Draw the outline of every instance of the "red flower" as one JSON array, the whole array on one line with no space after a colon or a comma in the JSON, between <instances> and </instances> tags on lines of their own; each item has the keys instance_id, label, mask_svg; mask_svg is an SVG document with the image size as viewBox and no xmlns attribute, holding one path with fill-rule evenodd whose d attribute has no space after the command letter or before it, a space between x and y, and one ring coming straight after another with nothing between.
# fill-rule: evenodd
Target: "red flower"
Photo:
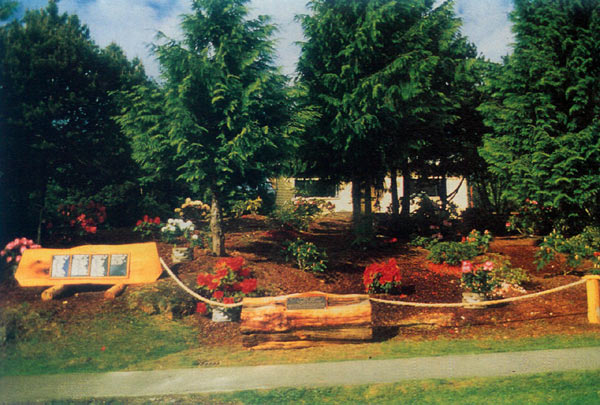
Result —
<instances>
[{"instance_id":1,"label":"red flower","mask_svg":"<svg viewBox=\"0 0 600 405\"><path fill-rule=\"evenodd\" d=\"M241 270L245 263L245 261L243 257L239 256L237 257L223 258L221 259L216 263L216 267L221 267L226 266L228 267L235 272L237 272Z\"/></svg>"},{"instance_id":2,"label":"red flower","mask_svg":"<svg viewBox=\"0 0 600 405\"><path fill-rule=\"evenodd\" d=\"M224 297L223 299L223 303L228 304L233 304L234 302L234 298L232 297Z\"/></svg>"},{"instance_id":3,"label":"red flower","mask_svg":"<svg viewBox=\"0 0 600 405\"><path fill-rule=\"evenodd\" d=\"M256 290L257 286L257 279L246 279L240 283L241 291L244 294L248 294Z\"/></svg>"},{"instance_id":4,"label":"red flower","mask_svg":"<svg viewBox=\"0 0 600 405\"><path fill-rule=\"evenodd\" d=\"M250 275L250 269L248 268L241 268L239 272L240 276L245 277L251 276Z\"/></svg>"},{"instance_id":5,"label":"red flower","mask_svg":"<svg viewBox=\"0 0 600 405\"><path fill-rule=\"evenodd\" d=\"M223 268L219 268L216 273L216 276L220 278L223 278L227 276L229 272L229 269L225 267L221 267Z\"/></svg>"},{"instance_id":6,"label":"red flower","mask_svg":"<svg viewBox=\"0 0 600 405\"><path fill-rule=\"evenodd\" d=\"M137 225L138 227L144 222L142 220L138 220L136 223L136 227Z\"/></svg>"},{"instance_id":7,"label":"red flower","mask_svg":"<svg viewBox=\"0 0 600 405\"><path fill-rule=\"evenodd\" d=\"M600 252L595 252L592 254L596 257L599 257L600 256Z\"/></svg>"},{"instance_id":8,"label":"red flower","mask_svg":"<svg viewBox=\"0 0 600 405\"><path fill-rule=\"evenodd\" d=\"M144 215L143 220L145 222L149 222L149 218L148 215Z\"/></svg>"},{"instance_id":9,"label":"red flower","mask_svg":"<svg viewBox=\"0 0 600 405\"><path fill-rule=\"evenodd\" d=\"M223 298L224 294L223 291L215 291L212 296L213 296L213 298L218 300Z\"/></svg>"},{"instance_id":10,"label":"red flower","mask_svg":"<svg viewBox=\"0 0 600 405\"><path fill-rule=\"evenodd\" d=\"M161 223L160 218L160 216L159 218L158 216L154 218L154 223L158 225L159 224Z\"/></svg>"},{"instance_id":11,"label":"red flower","mask_svg":"<svg viewBox=\"0 0 600 405\"><path fill-rule=\"evenodd\" d=\"M207 308L206 304L202 302L198 302L196 308L196 313L203 314L204 314L207 312Z\"/></svg>"}]
</instances>

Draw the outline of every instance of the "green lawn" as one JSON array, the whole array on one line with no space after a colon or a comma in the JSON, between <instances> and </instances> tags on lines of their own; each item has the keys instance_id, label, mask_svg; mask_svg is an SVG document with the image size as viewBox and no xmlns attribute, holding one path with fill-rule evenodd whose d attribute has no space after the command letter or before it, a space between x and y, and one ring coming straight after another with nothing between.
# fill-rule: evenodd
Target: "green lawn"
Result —
<instances>
[{"instance_id":1,"label":"green lawn","mask_svg":"<svg viewBox=\"0 0 600 405\"><path fill-rule=\"evenodd\" d=\"M594 327L588 333L567 336L553 335L533 338L501 339L491 336L481 339L442 339L415 341L397 338L381 342L358 344L342 348L335 345L296 350L249 351L238 345L230 346L203 346L198 343L196 327L183 321L171 321L159 316L150 316L135 312L124 311L107 305L101 312L58 322L53 320L52 314L40 314L26 307L19 308L17 312L22 316L21 322L29 326L21 337L0 346L0 375L21 375L52 374L70 372L95 372L125 370L140 370L194 367L233 366L338 361L365 359L380 359L528 350L600 346L600 335Z\"/></svg>"}]
</instances>

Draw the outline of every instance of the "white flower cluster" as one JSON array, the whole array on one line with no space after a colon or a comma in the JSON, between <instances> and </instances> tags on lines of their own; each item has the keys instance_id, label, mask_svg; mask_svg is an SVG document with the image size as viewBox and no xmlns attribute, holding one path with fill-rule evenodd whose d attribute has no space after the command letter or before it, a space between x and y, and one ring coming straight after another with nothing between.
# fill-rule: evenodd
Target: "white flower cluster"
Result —
<instances>
[{"instance_id":1,"label":"white flower cluster","mask_svg":"<svg viewBox=\"0 0 600 405\"><path fill-rule=\"evenodd\" d=\"M185 234L193 232L195 229L194 225L191 220L185 221L181 219L177 219L169 218L167 224L167 225L161 228L161 232L166 233L171 233L175 235Z\"/></svg>"}]
</instances>

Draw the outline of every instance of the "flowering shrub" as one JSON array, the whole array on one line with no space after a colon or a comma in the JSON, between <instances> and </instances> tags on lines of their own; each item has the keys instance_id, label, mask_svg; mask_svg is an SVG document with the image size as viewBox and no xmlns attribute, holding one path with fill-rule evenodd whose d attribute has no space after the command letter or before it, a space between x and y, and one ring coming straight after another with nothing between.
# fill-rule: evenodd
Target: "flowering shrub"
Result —
<instances>
[{"instance_id":1,"label":"flowering shrub","mask_svg":"<svg viewBox=\"0 0 600 405\"><path fill-rule=\"evenodd\" d=\"M242 297L255 295L257 287L257 278L250 278L250 269L245 266L245 259L239 256L219 259L214 267L214 273L200 273L197 277L197 282L200 294L209 299L227 304L233 304ZM208 312L209 308L203 303L198 303L197 312L203 314Z\"/></svg>"},{"instance_id":2,"label":"flowering shrub","mask_svg":"<svg viewBox=\"0 0 600 405\"><path fill-rule=\"evenodd\" d=\"M543 240L536 255L538 269L542 268L555 257L557 253L565 255L568 267L575 269L582 264L584 260L590 260L595 267L600 266L600 228L590 226L585 228L581 234L568 238L564 237L559 231L554 230L547 236Z\"/></svg>"},{"instance_id":3,"label":"flowering shrub","mask_svg":"<svg viewBox=\"0 0 600 405\"><path fill-rule=\"evenodd\" d=\"M245 214L257 214L262 207L263 202L260 196L253 200L238 201L233 205L232 209L232 213L234 217L238 218Z\"/></svg>"},{"instance_id":4,"label":"flowering shrub","mask_svg":"<svg viewBox=\"0 0 600 405\"><path fill-rule=\"evenodd\" d=\"M169 218L166 225L161 228L161 236L166 243L171 243L175 244L178 238L182 237L182 236L188 239L192 236L195 229L193 222L189 220L185 221L181 219L177 219Z\"/></svg>"},{"instance_id":5,"label":"flowering shrub","mask_svg":"<svg viewBox=\"0 0 600 405\"><path fill-rule=\"evenodd\" d=\"M481 265L475 265L469 261L462 261L462 267L461 286L462 286L472 292L487 295L499 284L493 277L491 271L494 267L494 263L491 261L487 261Z\"/></svg>"},{"instance_id":6,"label":"flowering shrub","mask_svg":"<svg viewBox=\"0 0 600 405\"><path fill-rule=\"evenodd\" d=\"M427 258L436 264L445 263L451 265L457 265L466 260L470 260L487 251L492 237L491 233L487 230L482 233L476 230L472 230L461 242L440 242L432 244L429 248L430 252Z\"/></svg>"},{"instance_id":7,"label":"flowering shrub","mask_svg":"<svg viewBox=\"0 0 600 405\"><path fill-rule=\"evenodd\" d=\"M517 232L524 235L536 235L545 234L549 232L548 226L553 223L553 213L551 207L545 207L536 200L526 199L520 208L519 211L511 216L506 223L506 228L508 231Z\"/></svg>"},{"instance_id":8,"label":"flowering shrub","mask_svg":"<svg viewBox=\"0 0 600 405\"><path fill-rule=\"evenodd\" d=\"M174 210L182 219L190 221L197 224L204 220L209 216L210 212L210 205L206 204L199 200L192 200L188 197L182 205Z\"/></svg>"},{"instance_id":9,"label":"flowering shrub","mask_svg":"<svg viewBox=\"0 0 600 405\"><path fill-rule=\"evenodd\" d=\"M366 267L363 276L363 284L367 293L389 293L398 288L401 284L401 280L400 269L395 259L391 258L388 262L374 263Z\"/></svg>"},{"instance_id":10,"label":"flowering shrub","mask_svg":"<svg viewBox=\"0 0 600 405\"><path fill-rule=\"evenodd\" d=\"M290 227L294 229L306 230L310 224L312 222L326 211L333 212L335 206L331 203L321 199L312 199L298 198L291 202L285 203L282 206L275 210L273 214L275 219L282 224Z\"/></svg>"},{"instance_id":11,"label":"flowering shrub","mask_svg":"<svg viewBox=\"0 0 600 405\"><path fill-rule=\"evenodd\" d=\"M70 241L73 235L83 236L96 233L99 226L105 222L107 218L106 213L106 207L102 204L91 201L87 203L60 205L57 209L58 216L52 221L47 222L46 227L49 232L58 236L63 240Z\"/></svg>"},{"instance_id":12,"label":"flowering shrub","mask_svg":"<svg viewBox=\"0 0 600 405\"><path fill-rule=\"evenodd\" d=\"M492 265L488 267L492 278L498 285L507 284L515 287L520 286L525 282L529 281L530 277L524 269L515 267L512 266L510 260L503 256L498 254L489 254L481 257L481 263L491 263Z\"/></svg>"},{"instance_id":13,"label":"flowering shrub","mask_svg":"<svg viewBox=\"0 0 600 405\"><path fill-rule=\"evenodd\" d=\"M433 245L437 243L438 243L438 239L434 237L420 236L414 236L411 240L409 244L412 246L416 247L420 247L425 249L430 250Z\"/></svg>"},{"instance_id":14,"label":"flowering shrub","mask_svg":"<svg viewBox=\"0 0 600 405\"><path fill-rule=\"evenodd\" d=\"M134 226L133 231L141 233L142 238L149 238L153 236L157 235L161 228L161 222L159 217L155 217L154 219L150 218L148 215L144 215L143 219L138 220L135 227Z\"/></svg>"},{"instance_id":15,"label":"flowering shrub","mask_svg":"<svg viewBox=\"0 0 600 405\"><path fill-rule=\"evenodd\" d=\"M286 247L287 254L286 259L289 259L290 256L294 258L299 268L304 271L310 271L314 273L321 273L325 271L327 267L327 256L325 251L320 251L313 243L304 241L298 238L295 242L287 242Z\"/></svg>"},{"instance_id":16,"label":"flowering shrub","mask_svg":"<svg viewBox=\"0 0 600 405\"><path fill-rule=\"evenodd\" d=\"M5 246L3 250L0 251L0 255L4 260L6 264L15 264L20 262L23 252L28 249L35 249L42 247L31 240L23 237L21 238L16 238Z\"/></svg>"}]
</instances>

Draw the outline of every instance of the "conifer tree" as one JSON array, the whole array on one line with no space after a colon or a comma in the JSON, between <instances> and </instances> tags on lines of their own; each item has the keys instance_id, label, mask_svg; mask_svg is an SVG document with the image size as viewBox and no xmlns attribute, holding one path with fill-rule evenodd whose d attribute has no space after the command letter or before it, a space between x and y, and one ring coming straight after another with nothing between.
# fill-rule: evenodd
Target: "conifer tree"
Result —
<instances>
[{"instance_id":1,"label":"conifer tree","mask_svg":"<svg viewBox=\"0 0 600 405\"><path fill-rule=\"evenodd\" d=\"M481 110L493 131L487 135L481 153L488 163L492 172L507 183L506 194L518 203L528 198L557 213L555 225L562 225L575 231L586 223L598 223L600 219L600 127L600 0L517 0L511 18L514 24L515 40L514 52L505 62L503 68L488 80L487 88L490 100L482 105Z\"/></svg>"},{"instance_id":2,"label":"conifer tree","mask_svg":"<svg viewBox=\"0 0 600 405\"><path fill-rule=\"evenodd\" d=\"M164 123L168 142L174 151L173 159L180 162L177 173L181 179L195 186L197 190L206 190L210 200L211 209L210 222L213 253L220 256L225 255L223 220L223 204L232 192L264 181L279 168L281 159L287 152L288 138L285 126L288 122L290 105L286 88L286 79L273 64L274 51L272 38L275 28L266 16L247 19L246 0L197 0L192 3L193 14L185 15L182 22L184 40L176 41L159 34L160 43L153 48L159 61L164 82Z\"/></svg>"}]
</instances>

